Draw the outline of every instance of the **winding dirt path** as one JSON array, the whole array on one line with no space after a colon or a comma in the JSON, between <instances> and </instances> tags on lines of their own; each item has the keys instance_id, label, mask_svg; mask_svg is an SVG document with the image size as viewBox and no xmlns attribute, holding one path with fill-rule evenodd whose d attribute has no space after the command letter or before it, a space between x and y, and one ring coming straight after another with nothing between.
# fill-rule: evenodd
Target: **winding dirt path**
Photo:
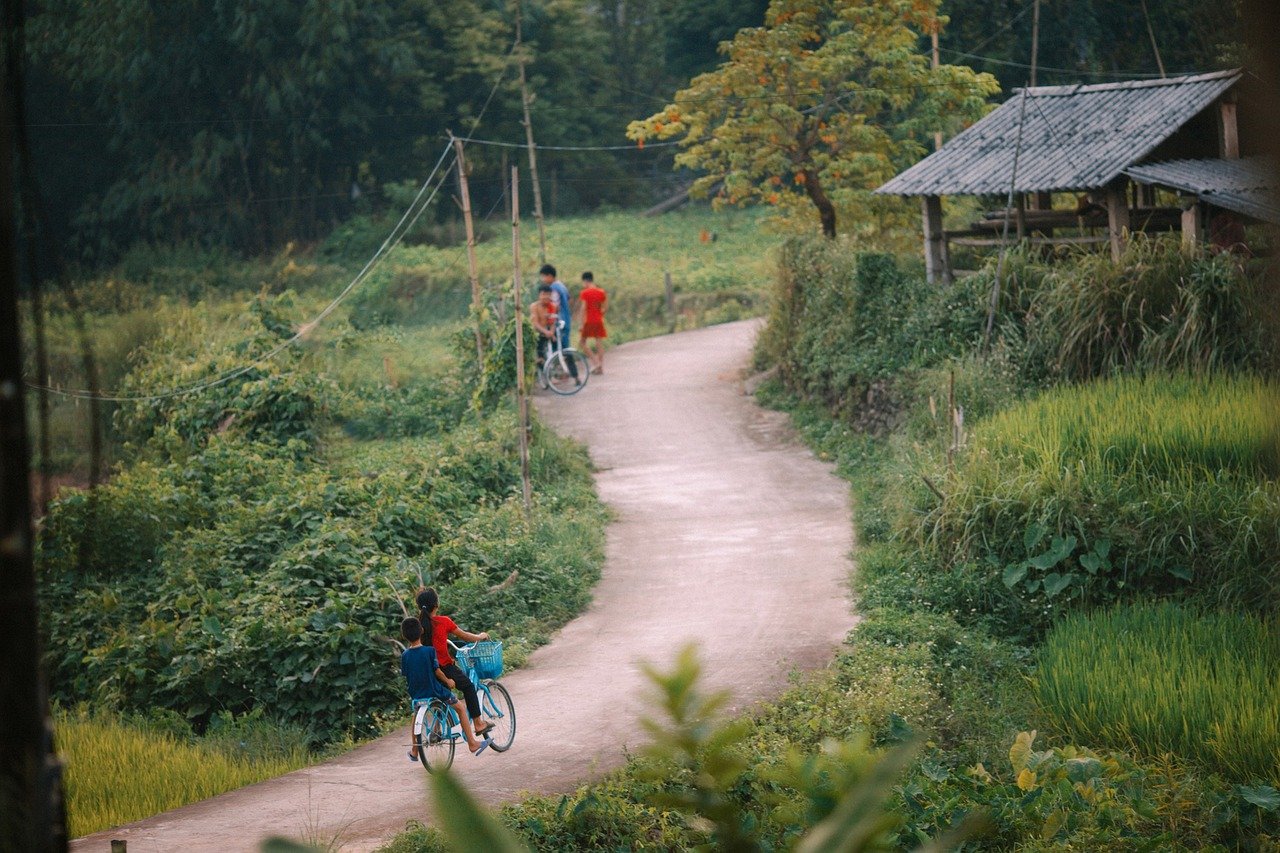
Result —
<instances>
[{"instance_id":1,"label":"winding dirt path","mask_svg":"<svg viewBox=\"0 0 1280 853\"><path fill-rule=\"evenodd\" d=\"M709 685L731 689L736 711L783 690L788 669L820 667L855 621L847 595L852 529L847 485L795 440L783 415L761 409L743 394L740 378L759 324L749 321L631 343L608 352L606 370L575 398L538 398L538 411L558 431L587 443L596 466L599 494L616 514L607 534L607 563L588 610L532 656L528 666L503 678L516 703L519 735L507 754L459 755L454 765L467 785L489 804L511 801L522 792L565 792L623 763L623 750L644 742L638 722L647 688L638 663L647 660L664 667L680 646L696 641ZM349 850L369 850L427 813L424 771L404 758L408 728L331 761L74 842L75 851L107 851L110 839L127 839L130 853L254 850L261 839L276 833Z\"/></svg>"}]
</instances>

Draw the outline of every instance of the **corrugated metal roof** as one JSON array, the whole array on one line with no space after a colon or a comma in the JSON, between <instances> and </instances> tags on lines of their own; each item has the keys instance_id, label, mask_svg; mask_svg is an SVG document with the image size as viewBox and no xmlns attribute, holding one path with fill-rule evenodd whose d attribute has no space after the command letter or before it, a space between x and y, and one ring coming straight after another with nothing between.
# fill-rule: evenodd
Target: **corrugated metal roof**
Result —
<instances>
[{"instance_id":1,"label":"corrugated metal roof","mask_svg":"<svg viewBox=\"0 0 1280 853\"><path fill-rule=\"evenodd\" d=\"M1044 192L1101 188L1149 153L1236 83L1241 73L1235 70L1184 77L1102 84L1027 88L945 144L942 148L878 188L877 193L901 195L957 195L1006 194L1010 189L1020 113L1024 115L1021 145L1018 153L1015 192Z\"/></svg>"},{"instance_id":2,"label":"corrugated metal roof","mask_svg":"<svg viewBox=\"0 0 1280 853\"><path fill-rule=\"evenodd\" d=\"M1280 184L1273 164L1260 157L1232 160L1212 159L1171 161L1130 167L1124 172L1139 183L1156 184L1196 195L1203 201L1257 219L1280 224Z\"/></svg>"}]
</instances>

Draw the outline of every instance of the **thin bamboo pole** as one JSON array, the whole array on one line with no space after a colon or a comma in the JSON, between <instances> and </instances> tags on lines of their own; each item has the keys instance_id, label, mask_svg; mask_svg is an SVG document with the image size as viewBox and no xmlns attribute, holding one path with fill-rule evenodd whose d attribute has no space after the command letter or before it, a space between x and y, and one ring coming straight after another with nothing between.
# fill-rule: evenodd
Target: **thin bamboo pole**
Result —
<instances>
[{"instance_id":1,"label":"thin bamboo pole","mask_svg":"<svg viewBox=\"0 0 1280 853\"><path fill-rule=\"evenodd\" d=\"M526 133L527 149L534 200L534 213L538 228L540 251L540 264L546 264L547 260L545 231L542 201L536 155L536 148L532 127L530 110L531 98L528 89L526 75L526 62L522 50L519 54L519 79L521 88L523 112L523 123ZM517 0L516 23L516 33L517 49L521 46L522 32L521 26L522 3Z\"/></svg>"},{"instance_id":2,"label":"thin bamboo pole","mask_svg":"<svg viewBox=\"0 0 1280 853\"><path fill-rule=\"evenodd\" d=\"M484 349L481 325L481 296L476 255L476 241L469 192L466 164L462 142L449 132L456 152L458 180L465 226L467 251L472 300L471 311L473 318L478 370L483 372L484 362Z\"/></svg>"},{"instance_id":3,"label":"thin bamboo pole","mask_svg":"<svg viewBox=\"0 0 1280 853\"><path fill-rule=\"evenodd\" d=\"M518 167L511 166L512 231L514 320L515 324L516 359L519 444L522 484L523 511L527 521L531 514L531 488L529 458L529 423L528 400L525 378L525 361L523 341L524 337L522 295L522 278L520 262L520 240Z\"/></svg>"}]
</instances>

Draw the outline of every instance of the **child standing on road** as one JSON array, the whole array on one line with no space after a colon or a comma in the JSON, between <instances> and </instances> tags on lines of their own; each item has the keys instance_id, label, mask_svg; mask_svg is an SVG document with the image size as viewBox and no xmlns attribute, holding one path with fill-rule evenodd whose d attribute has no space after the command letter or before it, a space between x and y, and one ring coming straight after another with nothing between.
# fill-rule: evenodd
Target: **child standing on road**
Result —
<instances>
[{"instance_id":1,"label":"child standing on road","mask_svg":"<svg viewBox=\"0 0 1280 853\"><path fill-rule=\"evenodd\" d=\"M480 755L492 742L486 738L482 742L476 738L469 718L465 715L463 703L455 698L451 691L455 684L439 667L435 650L430 646L423 646L424 627L418 618L409 617L403 620L401 632L408 645L402 655L401 667L411 699L422 701L439 699L451 705L458 714L468 747L473 755ZM412 761L418 761L418 744L414 742L407 756Z\"/></svg>"},{"instance_id":2,"label":"child standing on road","mask_svg":"<svg viewBox=\"0 0 1280 853\"><path fill-rule=\"evenodd\" d=\"M593 273L588 271L582 274L582 289L579 294L579 299L585 308L585 316L580 335L579 349L586 354L591 365L591 372L602 375L604 340L608 335L604 325L604 316L607 298L605 291L595 285ZM592 349L588 347L588 341L594 341L594 360L592 356Z\"/></svg>"},{"instance_id":3,"label":"child standing on road","mask_svg":"<svg viewBox=\"0 0 1280 853\"><path fill-rule=\"evenodd\" d=\"M493 724L482 719L480 704L475 686L453 659L446 640L451 636L469 642L476 642L490 639L487 632L475 634L462 630L449 616L438 615L439 597L435 588L419 588L415 601L420 609L419 620L428 634L442 671L463 694L470 719L477 736L487 736Z\"/></svg>"}]
</instances>

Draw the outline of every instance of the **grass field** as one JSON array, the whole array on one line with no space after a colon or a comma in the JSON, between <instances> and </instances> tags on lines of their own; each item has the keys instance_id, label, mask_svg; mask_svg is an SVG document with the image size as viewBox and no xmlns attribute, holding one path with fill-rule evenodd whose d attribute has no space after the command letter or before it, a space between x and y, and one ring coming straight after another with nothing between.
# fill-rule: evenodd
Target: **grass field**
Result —
<instances>
[{"instance_id":1,"label":"grass field","mask_svg":"<svg viewBox=\"0 0 1280 853\"><path fill-rule=\"evenodd\" d=\"M1052 631L1039 653L1040 670L1036 680L1040 702L1074 737L1125 749L1135 746L1150 756L1170 752L1195 759L1235 780L1280 782L1280 634L1276 622L1238 614L1198 612L1166 603L1117 608L1099 613L1071 615Z\"/></svg>"},{"instance_id":2,"label":"grass field","mask_svg":"<svg viewBox=\"0 0 1280 853\"><path fill-rule=\"evenodd\" d=\"M66 763L65 777L70 835L77 837L140 819L173 808L298 769L312 760L301 742L281 740L266 747L260 737L211 738L206 741L183 738L153 726L134 723L107 712L81 710L59 713L55 719L58 748ZM266 724L252 727L259 734L267 730Z\"/></svg>"}]
</instances>

